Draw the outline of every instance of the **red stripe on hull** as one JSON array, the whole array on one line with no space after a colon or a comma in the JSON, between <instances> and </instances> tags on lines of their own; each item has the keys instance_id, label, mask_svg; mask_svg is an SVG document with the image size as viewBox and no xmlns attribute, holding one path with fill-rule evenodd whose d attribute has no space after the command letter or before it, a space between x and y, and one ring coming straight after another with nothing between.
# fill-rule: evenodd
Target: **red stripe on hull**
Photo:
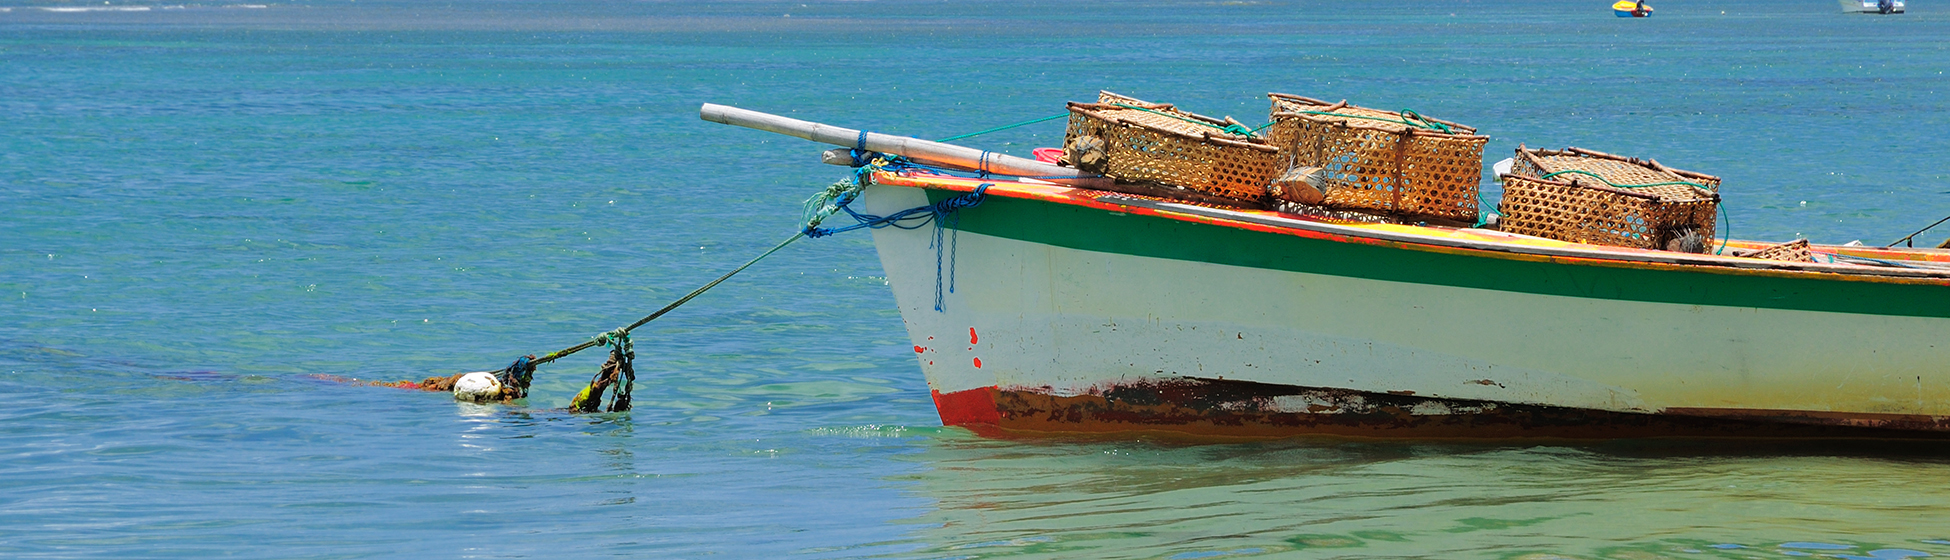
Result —
<instances>
[{"instance_id":1,"label":"red stripe on hull","mask_svg":"<svg viewBox=\"0 0 1950 560\"><path fill-rule=\"evenodd\" d=\"M994 386L945 394L938 391L930 391L944 426L995 425L1001 421L1001 414L996 404L996 396L998 391Z\"/></svg>"},{"instance_id":2,"label":"red stripe on hull","mask_svg":"<svg viewBox=\"0 0 1950 560\"><path fill-rule=\"evenodd\" d=\"M945 426L965 426L986 437L1036 433L1069 434L1173 434L1195 438L1278 438L1315 435L1374 438L1497 439L1524 438L1589 439L1678 437L1745 438L1950 439L1950 418L1900 418L1871 414L1788 414L1777 411L1679 410L1661 414L1621 412L1437 398L1208 379L1184 378L1123 384L1074 396L1054 396L1045 388L1000 389L992 387L933 396ZM1303 403L1306 410L1292 410L1294 403Z\"/></svg>"}]
</instances>

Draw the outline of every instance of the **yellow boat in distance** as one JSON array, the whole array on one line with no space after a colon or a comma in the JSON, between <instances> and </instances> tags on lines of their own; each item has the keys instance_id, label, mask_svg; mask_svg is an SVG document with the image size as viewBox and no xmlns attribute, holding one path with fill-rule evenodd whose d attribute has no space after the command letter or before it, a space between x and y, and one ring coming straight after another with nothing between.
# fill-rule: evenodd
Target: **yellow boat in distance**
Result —
<instances>
[{"instance_id":1,"label":"yellow boat in distance","mask_svg":"<svg viewBox=\"0 0 1950 560\"><path fill-rule=\"evenodd\" d=\"M1653 8L1641 1L1637 0L1619 0L1612 6L1617 17L1649 17L1653 12Z\"/></svg>"}]
</instances>

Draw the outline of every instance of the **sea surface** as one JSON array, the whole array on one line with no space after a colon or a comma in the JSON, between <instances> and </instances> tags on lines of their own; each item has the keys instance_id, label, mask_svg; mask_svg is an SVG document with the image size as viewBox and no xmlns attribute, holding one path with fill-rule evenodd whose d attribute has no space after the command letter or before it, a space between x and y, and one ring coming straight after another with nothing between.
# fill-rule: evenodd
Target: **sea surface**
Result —
<instances>
[{"instance_id":1,"label":"sea surface","mask_svg":"<svg viewBox=\"0 0 1950 560\"><path fill-rule=\"evenodd\" d=\"M1887 244L1950 213L1950 4L1913 0L1905 16L1843 15L1832 0L1666 0L1651 19L1615 19L1604 0L1103 2L418 0L0 1L0 557L15 558L1302 558L1894 558L1950 556L1950 452L1935 446L1813 443L1290 441L1193 445L1140 438L995 440L940 426L868 235L800 241L639 332L634 411L575 415L560 410L602 361L593 351L544 366L525 405L459 405L443 394L358 385L501 367L516 356L560 349L635 320L790 236L804 199L847 172L818 162L819 144L698 120L699 104L720 103L895 134L935 139L1048 116L1103 89L1259 124L1275 90L1471 123L1490 136L1490 161L1517 147L1583 146L1720 175L1733 237ZM1060 120L976 136L961 143L1019 155L1062 141ZM1950 235L1946 226L1917 238L1930 246Z\"/></svg>"}]
</instances>

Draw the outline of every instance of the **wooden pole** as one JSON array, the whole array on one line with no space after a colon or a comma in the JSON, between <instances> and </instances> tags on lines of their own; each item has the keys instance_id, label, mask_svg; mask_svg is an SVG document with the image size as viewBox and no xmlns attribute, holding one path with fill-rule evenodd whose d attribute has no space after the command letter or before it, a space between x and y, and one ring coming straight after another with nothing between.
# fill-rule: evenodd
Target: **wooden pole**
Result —
<instances>
[{"instance_id":1,"label":"wooden pole","mask_svg":"<svg viewBox=\"0 0 1950 560\"><path fill-rule=\"evenodd\" d=\"M1034 178L1051 182L1089 188L1101 188L1110 185L1111 179L1069 168L1024 158L920 139L868 132L864 136L864 149L993 174ZM715 104L704 104L699 111L703 120L777 133L844 147L861 147L862 131Z\"/></svg>"}]
</instances>

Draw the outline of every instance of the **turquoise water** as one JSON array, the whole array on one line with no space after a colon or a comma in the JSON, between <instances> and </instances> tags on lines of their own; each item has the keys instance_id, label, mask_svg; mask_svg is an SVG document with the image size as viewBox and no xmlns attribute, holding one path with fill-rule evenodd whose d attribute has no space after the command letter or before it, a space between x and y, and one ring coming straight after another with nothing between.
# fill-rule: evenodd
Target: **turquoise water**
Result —
<instances>
[{"instance_id":1,"label":"turquoise water","mask_svg":"<svg viewBox=\"0 0 1950 560\"><path fill-rule=\"evenodd\" d=\"M1479 126L1495 160L1518 145L1589 147L1721 175L1734 236L1885 244L1950 213L1950 10L1919 0L1903 17L1842 16L1833 2L1666 2L1647 20L1614 19L1605 2L1470 1L1401 3L484 2L63 3L32 0L0 6L0 457L0 557L339 557L1494 558L1891 558L1950 555L1950 451L1906 445L1471 444L1322 441L1187 446L1149 441L996 441L939 426L868 238L859 234L799 243L640 332L636 411L575 416L558 411L601 361L583 354L543 367L527 407L457 405L442 395L350 385L319 377L395 380L500 366L517 355L555 350L635 319L780 241L794 229L800 201L844 171L816 163L821 145L698 121L698 104L714 102L932 139L1058 113L1101 88L1259 122L1270 90L1405 109ZM966 144L1019 154L1061 141L1055 121L969 139Z\"/></svg>"}]
</instances>

